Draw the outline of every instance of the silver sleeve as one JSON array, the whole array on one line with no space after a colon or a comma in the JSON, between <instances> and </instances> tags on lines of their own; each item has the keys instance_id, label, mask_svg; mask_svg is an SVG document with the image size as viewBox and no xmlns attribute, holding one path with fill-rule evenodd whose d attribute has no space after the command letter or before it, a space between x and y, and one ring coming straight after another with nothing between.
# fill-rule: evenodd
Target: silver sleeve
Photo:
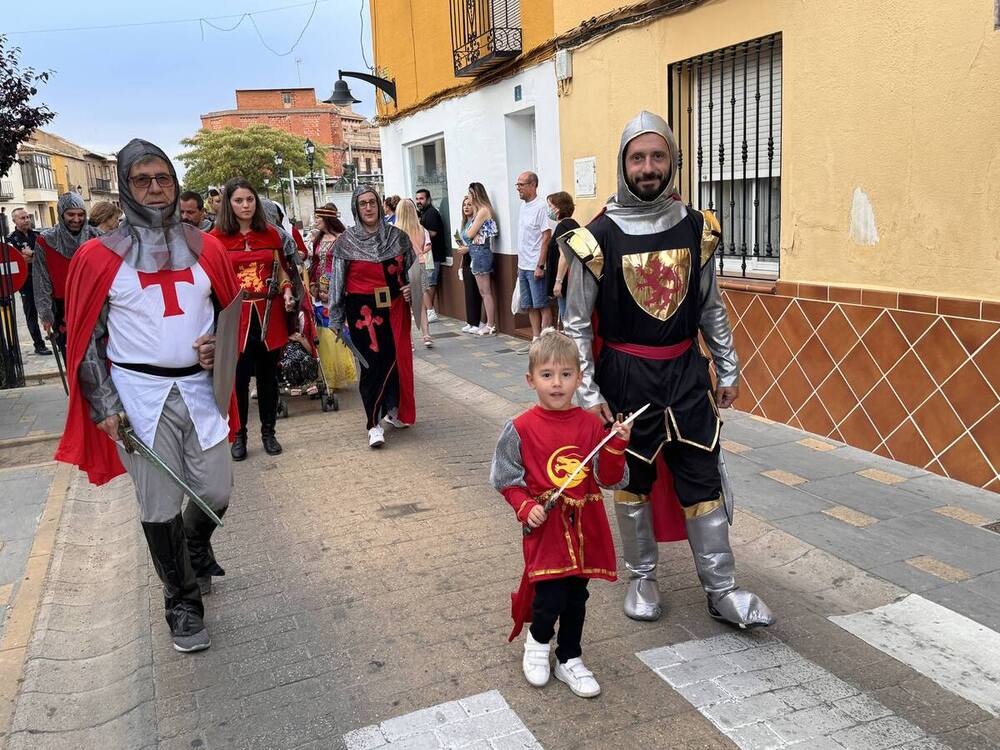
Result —
<instances>
[{"instance_id":1,"label":"silver sleeve","mask_svg":"<svg viewBox=\"0 0 1000 750\"><path fill-rule=\"evenodd\" d=\"M44 248L37 245L32 264L32 280L35 303L38 317L41 322L54 324L54 317L52 305L52 283L47 267Z\"/></svg>"},{"instance_id":2,"label":"silver sleeve","mask_svg":"<svg viewBox=\"0 0 1000 750\"><path fill-rule=\"evenodd\" d=\"M616 490L624 489L628 485L630 477L628 462L626 460L624 467L624 471L622 479L619 482L612 485L599 485L605 489ZM599 474L599 465L600 453L593 459L593 467L595 482Z\"/></svg>"},{"instance_id":3,"label":"silver sleeve","mask_svg":"<svg viewBox=\"0 0 1000 750\"><path fill-rule=\"evenodd\" d=\"M726 387L737 385L739 379L739 362L728 317L726 306L720 292L713 263L710 260L702 270L700 283L701 311L699 326L714 362L719 386Z\"/></svg>"},{"instance_id":4,"label":"silver sleeve","mask_svg":"<svg viewBox=\"0 0 1000 750\"><path fill-rule=\"evenodd\" d=\"M334 258L331 271L327 276L329 281L328 296L328 306L331 330L339 334L343 326L345 314L345 286L348 261L340 258Z\"/></svg>"},{"instance_id":5,"label":"silver sleeve","mask_svg":"<svg viewBox=\"0 0 1000 750\"><path fill-rule=\"evenodd\" d=\"M593 334L591 318L598 295L598 282L583 266L579 259L570 258L569 279L569 287L566 293L566 311L564 321L564 331L576 344L579 353L581 366L581 383L577 390L577 398L579 406L588 409L605 402L595 381L595 363L593 353Z\"/></svg>"},{"instance_id":6,"label":"silver sleeve","mask_svg":"<svg viewBox=\"0 0 1000 750\"><path fill-rule=\"evenodd\" d=\"M107 366L107 360L105 338L107 334L108 303L106 302L99 316L86 351L78 368L78 380L81 392L89 404L92 421L97 423L112 415L123 413L124 408Z\"/></svg>"},{"instance_id":7,"label":"silver sleeve","mask_svg":"<svg viewBox=\"0 0 1000 750\"><path fill-rule=\"evenodd\" d=\"M508 420L504 426L498 441L491 467L490 478L491 485L498 491L514 486L527 487L525 480L525 473L521 451L521 441L512 420Z\"/></svg>"}]
</instances>

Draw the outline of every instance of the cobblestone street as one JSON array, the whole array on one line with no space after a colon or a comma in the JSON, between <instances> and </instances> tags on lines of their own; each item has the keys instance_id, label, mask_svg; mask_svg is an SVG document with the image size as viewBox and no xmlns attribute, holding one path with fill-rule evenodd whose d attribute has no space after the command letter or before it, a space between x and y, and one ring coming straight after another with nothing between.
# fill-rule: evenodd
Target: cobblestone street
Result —
<instances>
[{"instance_id":1,"label":"cobblestone street","mask_svg":"<svg viewBox=\"0 0 1000 750\"><path fill-rule=\"evenodd\" d=\"M593 583L583 655L604 687L601 698L583 702L555 679L541 691L526 685L520 668L521 642L508 644L510 595L520 578L519 528L505 502L487 486L489 463L499 430L530 398L514 339L460 337L450 321L435 326L437 347L416 359L418 425L406 431L387 429L388 446L378 453L367 447L357 392L342 391L340 412L321 414L318 403L296 398L277 429L286 451L274 459L263 454L251 416L249 461L237 465L233 505L214 547L227 573L206 600L212 648L191 657L172 650L162 615L162 598L140 534L130 482L124 477L97 489L72 474L7 741L10 749L75 747L225 748L580 747L763 748L993 748L1000 745L1000 705L981 685L995 682L996 577L1000 568L1000 536L936 509L958 508L990 522L1000 517L997 496L825 441L773 424L732 413L723 432L741 508L732 531L740 582L765 597L779 618L769 631L740 634L709 619L687 544L662 545L660 586L668 610L659 623L630 622L620 611L624 584ZM908 648L892 652L903 636L881 627L880 609L904 602L913 609L915 634L925 606L947 611L953 649L944 660L932 627ZM962 636L972 633L984 655L977 665L964 664ZM951 675L948 662L956 662L967 677Z\"/></svg>"}]
</instances>

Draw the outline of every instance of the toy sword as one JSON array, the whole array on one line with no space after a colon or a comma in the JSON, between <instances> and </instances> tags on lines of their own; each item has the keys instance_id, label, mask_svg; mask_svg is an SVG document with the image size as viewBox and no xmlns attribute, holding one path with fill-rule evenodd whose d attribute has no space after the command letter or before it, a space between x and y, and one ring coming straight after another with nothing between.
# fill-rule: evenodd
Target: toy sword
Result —
<instances>
[{"instance_id":1,"label":"toy sword","mask_svg":"<svg viewBox=\"0 0 1000 750\"><path fill-rule=\"evenodd\" d=\"M617 433L612 429L598 444L578 465L563 483L556 493L549 498L542 507L546 514L554 508L559 498L583 469ZM629 424L649 408L651 404L647 403L622 422L623 426ZM523 529L525 535L530 534L532 529L525 525Z\"/></svg>"},{"instance_id":2,"label":"toy sword","mask_svg":"<svg viewBox=\"0 0 1000 750\"><path fill-rule=\"evenodd\" d=\"M166 464L160 456L137 436L126 415L120 415L119 436L123 443L125 451L130 454L137 453L152 464L162 472L194 502L198 505L217 526L222 527L223 522L203 499Z\"/></svg>"},{"instance_id":3,"label":"toy sword","mask_svg":"<svg viewBox=\"0 0 1000 750\"><path fill-rule=\"evenodd\" d=\"M64 366L62 359L61 351L56 340L54 333L50 330L48 334L48 338L52 346L54 357L62 384L66 395L69 394L67 381Z\"/></svg>"}]
</instances>

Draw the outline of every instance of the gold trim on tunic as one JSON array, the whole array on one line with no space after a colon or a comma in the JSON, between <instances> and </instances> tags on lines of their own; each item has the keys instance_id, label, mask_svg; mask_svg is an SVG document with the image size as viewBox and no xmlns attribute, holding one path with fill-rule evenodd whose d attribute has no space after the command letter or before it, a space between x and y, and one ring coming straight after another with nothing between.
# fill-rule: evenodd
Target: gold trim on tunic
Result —
<instances>
[{"instance_id":1,"label":"gold trim on tunic","mask_svg":"<svg viewBox=\"0 0 1000 750\"><path fill-rule=\"evenodd\" d=\"M723 502L720 496L720 498L700 502L688 507L682 507L683 512L686 519L693 519L710 513L722 505Z\"/></svg>"},{"instance_id":2,"label":"gold trim on tunic","mask_svg":"<svg viewBox=\"0 0 1000 750\"><path fill-rule=\"evenodd\" d=\"M649 496L644 494L637 494L622 490L614 490L614 502L617 504L629 504L634 505L645 504L649 502Z\"/></svg>"}]
</instances>

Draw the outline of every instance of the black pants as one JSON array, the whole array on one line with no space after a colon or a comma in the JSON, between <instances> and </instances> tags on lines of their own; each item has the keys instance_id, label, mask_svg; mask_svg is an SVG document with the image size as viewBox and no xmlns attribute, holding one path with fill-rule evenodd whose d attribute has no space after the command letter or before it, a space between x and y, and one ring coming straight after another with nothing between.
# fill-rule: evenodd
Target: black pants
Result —
<instances>
[{"instance_id":1,"label":"black pants","mask_svg":"<svg viewBox=\"0 0 1000 750\"><path fill-rule=\"evenodd\" d=\"M721 477L718 464L720 448L717 444L713 451L706 451L700 448L673 440L663 443L662 456L673 477L674 486L682 507L690 507L704 501L719 499L721 492ZM633 494L648 495L652 489L657 469L656 464L649 464L627 452L626 459L629 470L629 483L625 489Z\"/></svg>"},{"instance_id":2,"label":"black pants","mask_svg":"<svg viewBox=\"0 0 1000 750\"><path fill-rule=\"evenodd\" d=\"M589 592L587 588L589 579L575 576L537 582L535 586L535 595L533 603L533 617L530 629L531 634L536 642L545 643L549 642L555 633L556 620L559 622L556 653L557 660L561 663L581 656L581 641Z\"/></svg>"},{"instance_id":3,"label":"black pants","mask_svg":"<svg viewBox=\"0 0 1000 750\"><path fill-rule=\"evenodd\" d=\"M29 273L24 285L20 292L25 321L33 342L35 349L38 350L45 347L45 342L40 329L34 295L32 276L29 267Z\"/></svg>"},{"instance_id":4,"label":"black pants","mask_svg":"<svg viewBox=\"0 0 1000 750\"><path fill-rule=\"evenodd\" d=\"M479 327L481 323L482 305L482 297L477 283L471 269L471 259L469 253L465 253L462 262L464 285L464 292L467 324L474 327Z\"/></svg>"},{"instance_id":5,"label":"black pants","mask_svg":"<svg viewBox=\"0 0 1000 750\"><path fill-rule=\"evenodd\" d=\"M250 329L247 338L246 347L239 357L236 370L235 381L241 432L245 433L247 429L249 398L249 384L251 377L256 377L258 400L258 410L262 433L273 433L276 421L278 394L277 367L281 349L269 351L261 340L261 327L255 315L251 315Z\"/></svg>"},{"instance_id":6,"label":"black pants","mask_svg":"<svg viewBox=\"0 0 1000 750\"><path fill-rule=\"evenodd\" d=\"M366 413L366 429L371 429L377 425L383 416L399 406L401 391L396 359L396 345L391 324L391 309L377 307L374 295L351 294L345 296L345 312L352 342L366 359L369 367L362 367L359 376L359 390Z\"/></svg>"}]
</instances>

